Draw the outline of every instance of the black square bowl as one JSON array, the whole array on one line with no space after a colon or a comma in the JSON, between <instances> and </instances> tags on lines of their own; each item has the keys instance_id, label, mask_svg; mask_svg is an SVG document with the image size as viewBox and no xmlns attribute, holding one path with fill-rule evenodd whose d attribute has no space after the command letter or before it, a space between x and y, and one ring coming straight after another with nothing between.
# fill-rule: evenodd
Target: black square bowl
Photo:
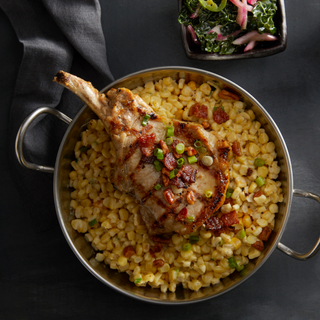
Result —
<instances>
[{"instance_id":1,"label":"black square bowl","mask_svg":"<svg viewBox=\"0 0 320 320\"><path fill-rule=\"evenodd\" d=\"M193 41L190 34L185 25L181 25L181 32L183 45L187 56L191 59L202 60L233 60L237 59L258 58L273 55L281 52L285 50L287 45L287 29L285 9L285 5L284 0L278 0L277 3L278 10L274 18L275 25L277 29L277 34L278 40L274 41L266 42L247 52L240 52L228 55L220 55L216 53L208 53L201 51L200 46L196 45ZM180 12L182 5L183 0L179 0L179 12Z\"/></svg>"}]
</instances>

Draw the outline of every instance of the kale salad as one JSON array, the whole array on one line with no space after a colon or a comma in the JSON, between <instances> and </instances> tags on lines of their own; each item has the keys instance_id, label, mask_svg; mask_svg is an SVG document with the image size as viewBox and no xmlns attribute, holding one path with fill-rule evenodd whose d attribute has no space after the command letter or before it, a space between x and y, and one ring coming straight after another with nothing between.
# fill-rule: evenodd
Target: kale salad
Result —
<instances>
[{"instance_id":1,"label":"kale salad","mask_svg":"<svg viewBox=\"0 0 320 320\"><path fill-rule=\"evenodd\" d=\"M257 46L259 42L278 40L274 19L277 9L277 0L183 0L182 6L178 19L179 23L185 25L190 33L193 41L200 46L201 50L208 53L217 53L220 55L226 55L241 52L246 52L251 50Z\"/></svg>"}]
</instances>

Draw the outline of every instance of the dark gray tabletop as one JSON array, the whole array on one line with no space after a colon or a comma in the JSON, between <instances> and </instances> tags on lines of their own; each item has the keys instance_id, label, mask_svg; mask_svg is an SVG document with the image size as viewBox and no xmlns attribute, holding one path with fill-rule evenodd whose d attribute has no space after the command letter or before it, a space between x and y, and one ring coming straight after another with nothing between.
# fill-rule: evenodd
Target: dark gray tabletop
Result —
<instances>
[{"instance_id":1,"label":"dark gray tabletop","mask_svg":"<svg viewBox=\"0 0 320 320\"><path fill-rule=\"evenodd\" d=\"M0 230L0 268L1 290L0 297L0 319L86 319L90 317L116 319L271 319L320 319L320 254L305 262L294 260L276 250L261 268L242 285L219 297L202 303L172 307L146 304L115 292L98 281L81 265L68 246L58 225L45 232L36 232L12 181L7 158L9 147L7 141L9 111L22 52L22 48L5 14L0 10L1 48L0 52L1 76L0 80L1 114L0 195L1 199ZM320 91L319 87L320 57L319 19L320 7L318 0L309 0L307 5L302 1L294 0L286 1L288 32L288 45L284 52L270 57L248 60L209 62L189 60L184 53L180 36L180 27L177 22L178 8L177 1L145 0L136 1L122 0L114 1L100 0L102 9L102 23L107 41L109 65L116 79L142 69L160 66L190 66L208 70L230 79L252 94L267 110L280 128L290 153L294 175L294 188L320 193ZM319 204L313 201L294 198L289 222L281 242L300 252L307 252L318 239L320 228Z\"/></svg>"}]
</instances>

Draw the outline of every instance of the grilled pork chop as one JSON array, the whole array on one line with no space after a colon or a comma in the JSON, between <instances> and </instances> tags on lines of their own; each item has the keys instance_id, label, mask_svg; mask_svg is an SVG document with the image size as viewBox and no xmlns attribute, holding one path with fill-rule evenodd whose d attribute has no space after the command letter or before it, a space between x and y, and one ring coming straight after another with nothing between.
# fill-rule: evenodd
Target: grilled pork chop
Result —
<instances>
[{"instance_id":1,"label":"grilled pork chop","mask_svg":"<svg viewBox=\"0 0 320 320\"><path fill-rule=\"evenodd\" d=\"M91 84L73 75L60 71L53 80L66 87L80 97L99 117L103 122L107 131L110 135L116 151L116 162L111 171L110 180L117 189L132 195L140 206L141 215L147 226L150 235L154 235L175 232L182 234L187 234L193 232L207 220L212 214L218 210L225 200L225 193L229 183L229 173L227 157L230 149L226 141L221 140L198 124L174 120L169 120L154 113L153 109L144 102L139 96L124 88L112 89L105 94L100 94ZM201 156L194 147L195 142L208 149L206 155L213 158L213 164L207 167L200 161ZM174 128L173 143L169 147L164 141L167 135L167 128L169 124ZM177 143L184 144L185 150L182 155L176 152ZM159 151L164 155L164 159L154 157L154 150ZM193 155L197 162L189 165L188 157ZM150 116L146 123L142 124L146 115ZM212 191L212 196L208 198L208 191ZM177 161L185 163L177 165Z\"/></svg>"}]
</instances>

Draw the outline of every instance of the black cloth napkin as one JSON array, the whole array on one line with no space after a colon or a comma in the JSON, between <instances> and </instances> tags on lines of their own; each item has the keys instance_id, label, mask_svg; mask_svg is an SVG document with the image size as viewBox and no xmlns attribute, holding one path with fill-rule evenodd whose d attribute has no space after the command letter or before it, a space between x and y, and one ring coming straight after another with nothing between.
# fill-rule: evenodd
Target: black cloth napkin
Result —
<instances>
[{"instance_id":1,"label":"black cloth napkin","mask_svg":"<svg viewBox=\"0 0 320 320\"><path fill-rule=\"evenodd\" d=\"M101 10L99 0L0 0L0 6L9 18L19 40L23 46L23 55L16 83L15 93L10 111L9 153L12 176L15 182L26 209L31 215L36 230L41 231L49 229L57 223L53 198L53 175L24 168L17 161L14 150L15 138L19 128L25 118L34 110L43 106L55 108L73 118L83 105L77 97L61 86L52 82L54 76L60 70L68 71L93 83L96 88L101 89L113 80L107 61L106 45L101 24ZM32 125L25 136L24 149L24 154L27 161L42 165L54 166L56 156L59 145L67 126L53 116L47 115L38 119Z\"/></svg>"}]
</instances>

